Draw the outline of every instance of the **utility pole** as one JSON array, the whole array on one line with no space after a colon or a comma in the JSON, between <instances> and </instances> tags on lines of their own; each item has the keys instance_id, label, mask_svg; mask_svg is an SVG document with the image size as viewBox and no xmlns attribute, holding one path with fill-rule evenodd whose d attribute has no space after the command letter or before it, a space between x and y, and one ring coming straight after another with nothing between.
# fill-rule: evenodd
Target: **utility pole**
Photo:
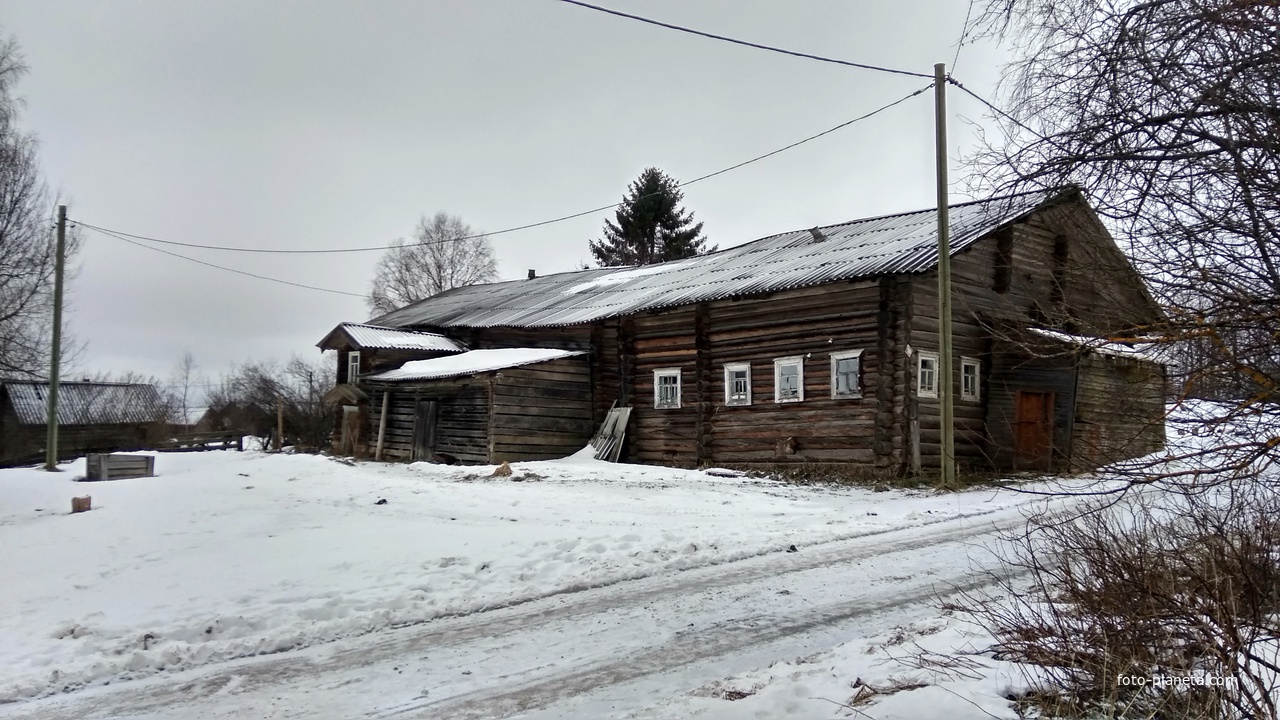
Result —
<instances>
[{"instance_id":1,"label":"utility pole","mask_svg":"<svg viewBox=\"0 0 1280 720\"><path fill-rule=\"evenodd\" d=\"M952 324L948 188L946 122L946 85L947 79L944 62L935 65L935 88L938 249L939 360L938 374L941 432L941 484L944 489L953 489L956 485L952 359Z\"/></svg>"},{"instance_id":2,"label":"utility pole","mask_svg":"<svg viewBox=\"0 0 1280 720\"><path fill-rule=\"evenodd\" d=\"M61 317L62 311L65 250L66 206L61 204L58 208L56 239L54 303L47 418L46 458L45 469L49 471L57 471L58 447L58 401L61 342Z\"/></svg>"}]
</instances>

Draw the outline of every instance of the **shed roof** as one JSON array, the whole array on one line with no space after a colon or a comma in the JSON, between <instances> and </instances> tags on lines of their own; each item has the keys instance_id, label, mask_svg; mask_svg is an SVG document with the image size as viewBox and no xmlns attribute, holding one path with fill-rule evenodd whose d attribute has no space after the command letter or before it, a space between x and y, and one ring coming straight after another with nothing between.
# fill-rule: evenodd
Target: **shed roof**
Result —
<instances>
[{"instance_id":1,"label":"shed roof","mask_svg":"<svg viewBox=\"0 0 1280 720\"><path fill-rule=\"evenodd\" d=\"M162 401L159 393L153 385L103 382L73 382L63 381L59 383L58 404L58 425L107 425L149 423L158 420L162 414ZM26 425L46 425L48 417L48 401L49 383L45 381L27 381L5 380L3 386L15 410L19 423Z\"/></svg>"},{"instance_id":2,"label":"shed roof","mask_svg":"<svg viewBox=\"0 0 1280 720\"><path fill-rule=\"evenodd\" d=\"M929 271L937 265L936 208L845 223L779 234L695 258L632 268L600 268L520 280L457 288L404 307L370 321L384 326L477 327L546 327L570 325L692 303L812 286L830 282L889 274ZM1073 195L1083 200L1077 188L1039 191L950 206L951 252L960 252L983 236L1052 202Z\"/></svg>"},{"instance_id":3,"label":"shed roof","mask_svg":"<svg viewBox=\"0 0 1280 720\"><path fill-rule=\"evenodd\" d=\"M463 353L467 349L458 343L440 334L420 331L408 330L358 323L341 323L316 345L325 349L336 347L343 336L353 345L358 348L379 349L419 350Z\"/></svg>"},{"instance_id":4,"label":"shed roof","mask_svg":"<svg viewBox=\"0 0 1280 720\"><path fill-rule=\"evenodd\" d=\"M506 348L474 350L457 355L407 362L399 369L366 376L366 380L398 381L448 378L494 371L584 354L580 351L540 348Z\"/></svg>"}]
</instances>

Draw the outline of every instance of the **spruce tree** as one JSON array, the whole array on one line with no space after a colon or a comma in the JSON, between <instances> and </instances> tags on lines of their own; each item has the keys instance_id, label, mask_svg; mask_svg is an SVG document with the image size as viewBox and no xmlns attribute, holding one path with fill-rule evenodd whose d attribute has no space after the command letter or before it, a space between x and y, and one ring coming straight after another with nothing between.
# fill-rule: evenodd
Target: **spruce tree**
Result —
<instances>
[{"instance_id":1,"label":"spruce tree","mask_svg":"<svg viewBox=\"0 0 1280 720\"><path fill-rule=\"evenodd\" d=\"M717 250L716 246L706 247L706 238L702 237L702 222L694 223L693 213L681 207L683 196L676 181L657 168L649 167L630 186L615 214L616 220L606 220L601 241L590 241L590 250L599 266L644 265L692 257Z\"/></svg>"}]
</instances>

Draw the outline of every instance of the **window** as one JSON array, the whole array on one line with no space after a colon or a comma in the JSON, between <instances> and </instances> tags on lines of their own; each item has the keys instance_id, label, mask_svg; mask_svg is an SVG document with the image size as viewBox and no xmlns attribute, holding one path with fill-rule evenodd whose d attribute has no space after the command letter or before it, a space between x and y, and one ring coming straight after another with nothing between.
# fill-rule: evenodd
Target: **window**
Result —
<instances>
[{"instance_id":1,"label":"window","mask_svg":"<svg viewBox=\"0 0 1280 720\"><path fill-rule=\"evenodd\" d=\"M831 398L856 398L861 397L860 378L860 360L861 350L832 353L831 358Z\"/></svg>"},{"instance_id":2,"label":"window","mask_svg":"<svg viewBox=\"0 0 1280 720\"><path fill-rule=\"evenodd\" d=\"M347 375L347 383L355 383L358 379L360 375L360 352L356 351L348 352Z\"/></svg>"},{"instance_id":3,"label":"window","mask_svg":"<svg viewBox=\"0 0 1280 720\"><path fill-rule=\"evenodd\" d=\"M938 397L938 355L934 353L919 352L917 362L917 389L919 397L929 397L934 398Z\"/></svg>"},{"instance_id":4,"label":"window","mask_svg":"<svg viewBox=\"0 0 1280 720\"><path fill-rule=\"evenodd\" d=\"M678 367L654 370L654 408L681 408L681 371Z\"/></svg>"},{"instance_id":5,"label":"window","mask_svg":"<svg viewBox=\"0 0 1280 720\"><path fill-rule=\"evenodd\" d=\"M731 406L742 406L751 405L751 390L750 363L728 364L724 367L725 378L725 404Z\"/></svg>"},{"instance_id":6,"label":"window","mask_svg":"<svg viewBox=\"0 0 1280 720\"><path fill-rule=\"evenodd\" d=\"M961 362L962 379L961 388L961 396L962 400L975 401L980 400L980 380L981 368L980 361L972 358L962 357Z\"/></svg>"},{"instance_id":7,"label":"window","mask_svg":"<svg viewBox=\"0 0 1280 720\"><path fill-rule=\"evenodd\" d=\"M775 402L802 402L804 398L803 367L803 357L798 356L794 357L774 359L775 373Z\"/></svg>"}]
</instances>

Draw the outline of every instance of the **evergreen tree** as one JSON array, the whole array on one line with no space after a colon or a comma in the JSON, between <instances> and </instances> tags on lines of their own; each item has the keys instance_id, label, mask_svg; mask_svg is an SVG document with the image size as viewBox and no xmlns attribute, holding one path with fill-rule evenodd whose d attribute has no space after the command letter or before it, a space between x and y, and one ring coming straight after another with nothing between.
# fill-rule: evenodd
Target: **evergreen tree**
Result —
<instances>
[{"instance_id":1,"label":"evergreen tree","mask_svg":"<svg viewBox=\"0 0 1280 720\"><path fill-rule=\"evenodd\" d=\"M644 265L691 257L715 251L717 246L706 247L706 238L702 237L702 222L694 223L693 213L681 207L683 196L676 181L657 168L651 167L644 170L636 181L629 186L629 190L615 214L616 221L606 220L601 241L590 241L590 249L600 266Z\"/></svg>"}]
</instances>

